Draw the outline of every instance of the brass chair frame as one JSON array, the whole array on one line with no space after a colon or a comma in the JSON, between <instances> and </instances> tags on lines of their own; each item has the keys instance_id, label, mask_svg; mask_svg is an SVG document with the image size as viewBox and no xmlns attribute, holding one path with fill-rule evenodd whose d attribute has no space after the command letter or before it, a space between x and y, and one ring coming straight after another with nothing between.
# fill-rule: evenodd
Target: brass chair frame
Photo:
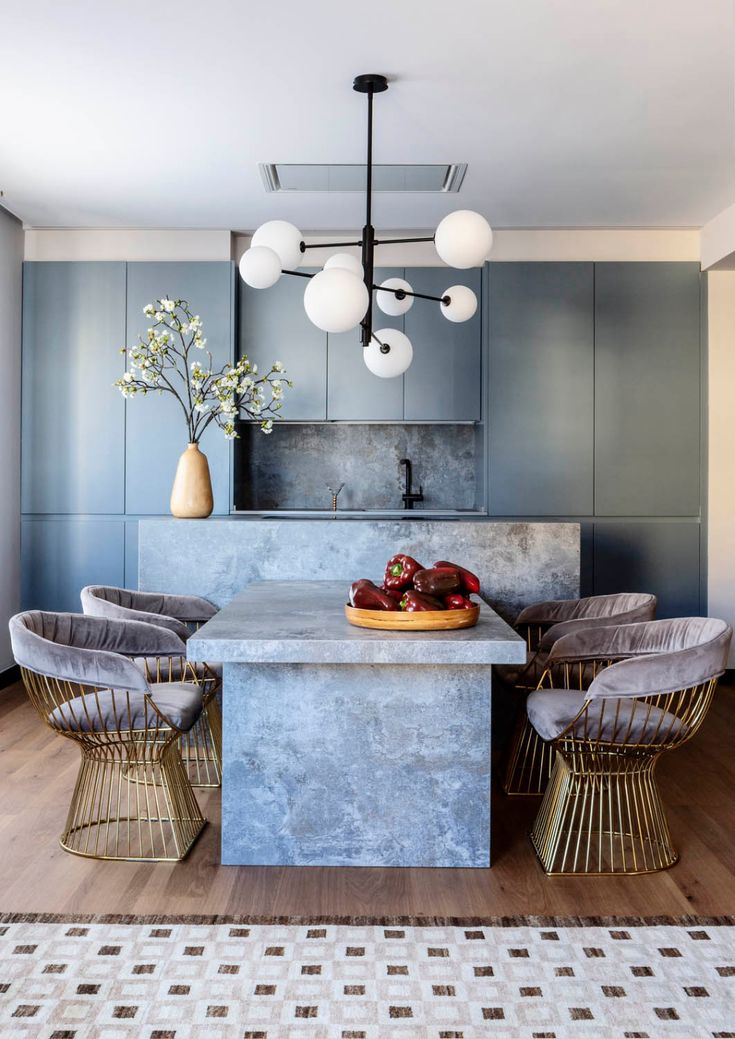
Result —
<instances>
[{"instance_id":1,"label":"brass chair frame","mask_svg":"<svg viewBox=\"0 0 735 1039\"><path fill-rule=\"evenodd\" d=\"M101 708L98 697L102 688L54 678L20 667L27 694L38 714L55 732L75 742L81 751L81 762L60 843L71 854L105 860L154 861L179 861L185 857L206 825L183 766L177 743L182 734L146 695L144 725L133 729L123 721L131 717L130 690L113 690L115 727L104 731L75 731L55 726L49 718L56 709L68 703L72 717L93 729ZM95 696L96 710L91 712L87 701L79 698L91 693Z\"/></svg>"},{"instance_id":2,"label":"brass chair frame","mask_svg":"<svg viewBox=\"0 0 735 1039\"><path fill-rule=\"evenodd\" d=\"M69 614L51 614L34 611L10 619L11 639L26 691L37 714L50 729L79 746L81 762L60 844L69 853L97 859L145 861L179 861L185 857L206 825L181 759L178 743L187 725L179 728L177 709L156 703L156 692L131 657L138 653L176 658L185 649L181 640L173 631L145 623ZM180 689L168 691L161 703L175 703ZM196 701L189 708L191 721L201 709Z\"/></svg>"},{"instance_id":3,"label":"brass chair frame","mask_svg":"<svg viewBox=\"0 0 735 1039\"><path fill-rule=\"evenodd\" d=\"M583 874L594 875L651 873L669 868L678 861L653 771L662 754L688 742L698 730L711 703L717 682L716 678L698 685L636 700L636 710L620 724L622 738L630 729L637 711L645 726L655 707L662 712L657 723L652 722L651 740L618 744L599 737L605 720L618 727L619 702L604 704L599 720L589 724L589 699L575 719L550 746L556 755L551 780L529 836L545 871L549 875ZM667 722L668 731L661 731L661 718L676 718L682 727L674 731L673 722Z\"/></svg>"},{"instance_id":4,"label":"brass chair frame","mask_svg":"<svg viewBox=\"0 0 735 1039\"><path fill-rule=\"evenodd\" d=\"M525 639L531 659L514 686L520 697L548 683L549 676L543 652L544 643L548 651L557 637L590 627L599 627L652 620L655 616L656 597L648 594L627 594L623 596L595 596L585 599L536 603L520 612L515 624L516 631ZM528 721L524 703L519 705L512 737L505 759L501 782L504 793L509 796L539 796L543 794L551 775L554 763L554 752L538 735ZM596 669L580 668L573 687L586 689L603 663L599 661ZM600 605L619 603L629 601L616 613L606 614L598 612ZM587 617L583 611L589 605L596 611Z\"/></svg>"},{"instance_id":5,"label":"brass chair frame","mask_svg":"<svg viewBox=\"0 0 735 1039\"><path fill-rule=\"evenodd\" d=\"M688 742L697 733L709 708L726 658L732 631L721 621L722 627L723 635L718 636L723 660L709 670L715 673L677 689L635 695L635 687L622 696L595 691L622 666L665 659L663 654L622 653L553 661L546 680L595 672L593 681L577 687L589 694L577 714L557 737L547 745L554 756L551 778L529 836L547 875L581 875L642 874L670 868L678 859L655 778L655 767L663 754ZM564 652L561 641L553 649L561 657ZM620 674L634 674L629 668ZM636 625L640 630L651 625Z\"/></svg>"}]
</instances>

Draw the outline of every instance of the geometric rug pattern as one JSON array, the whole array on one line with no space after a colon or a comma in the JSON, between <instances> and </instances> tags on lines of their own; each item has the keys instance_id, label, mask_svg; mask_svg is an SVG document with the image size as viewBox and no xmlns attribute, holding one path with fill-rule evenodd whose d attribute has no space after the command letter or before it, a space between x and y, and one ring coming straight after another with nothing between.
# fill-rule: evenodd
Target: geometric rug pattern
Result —
<instances>
[{"instance_id":1,"label":"geometric rug pattern","mask_svg":"<svg viewBox=\"0 0 735 1039\"><path fill-rule=\"evenodd\" d=\"M735 1039L735 921L729 918L586 919L520 918L490 920L388 919L384 920L143 917L61 917L8 914L0 917L0 1036L4 1039L404 1039L669 1039Z\"/></svg>"}]
</instances>

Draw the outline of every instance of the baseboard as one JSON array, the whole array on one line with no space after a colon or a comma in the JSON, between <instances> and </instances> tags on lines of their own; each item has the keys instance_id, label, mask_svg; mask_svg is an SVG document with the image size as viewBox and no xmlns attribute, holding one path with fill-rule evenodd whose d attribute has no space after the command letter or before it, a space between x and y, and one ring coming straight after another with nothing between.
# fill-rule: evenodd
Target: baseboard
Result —
<instances>
[{"instance_id":1,"label":"baseboard","mask_svg":"<svg viewBox=\"0 0 735 1039\"><path fill-rule=\"evenodd\" d=\"M13 665L5 670L0 671L0 690L10 685L20 681L20 670L17 665Z\"/></svg>"}]
</instances>

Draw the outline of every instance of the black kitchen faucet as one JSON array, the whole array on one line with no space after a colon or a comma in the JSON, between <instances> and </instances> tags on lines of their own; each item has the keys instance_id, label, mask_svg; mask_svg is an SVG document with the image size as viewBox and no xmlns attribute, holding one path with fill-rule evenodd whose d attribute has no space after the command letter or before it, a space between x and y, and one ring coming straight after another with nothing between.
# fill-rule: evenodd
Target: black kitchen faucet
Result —
<instances>
[{"instance_id":1,"label":"black kitchen faucet","mask_svg":"<svg viewBox=\"0 0 735 1039\"><path fill-rule=\"evenodd\" d=\"M404 509L412 510L415 502L421 502L424 500L422 484L417 492L413 492L412 487L412 464L409 458L400 459L400 465L406 466L405 479L405 491L402 497L404 504Z\"/></svg>"}]
</instances>

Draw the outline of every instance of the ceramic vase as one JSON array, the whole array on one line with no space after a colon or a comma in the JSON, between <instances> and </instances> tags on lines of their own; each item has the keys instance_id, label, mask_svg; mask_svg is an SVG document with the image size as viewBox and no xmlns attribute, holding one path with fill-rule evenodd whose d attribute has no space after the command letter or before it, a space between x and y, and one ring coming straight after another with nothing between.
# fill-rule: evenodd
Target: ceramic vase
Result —
<instances>
[{"instance_id":1,"label":"ceramic vase","mask_svg":"<svg viewBox=\"0 0 735 1039\"><path fill-rule=\"evenodd\" d=\"M209 466L206 456L200 451L198 443L190 443L179 459L170 499L170 511L176 518L207 518L213 510L213 496Z\"/></svg>"}]
</instances>

